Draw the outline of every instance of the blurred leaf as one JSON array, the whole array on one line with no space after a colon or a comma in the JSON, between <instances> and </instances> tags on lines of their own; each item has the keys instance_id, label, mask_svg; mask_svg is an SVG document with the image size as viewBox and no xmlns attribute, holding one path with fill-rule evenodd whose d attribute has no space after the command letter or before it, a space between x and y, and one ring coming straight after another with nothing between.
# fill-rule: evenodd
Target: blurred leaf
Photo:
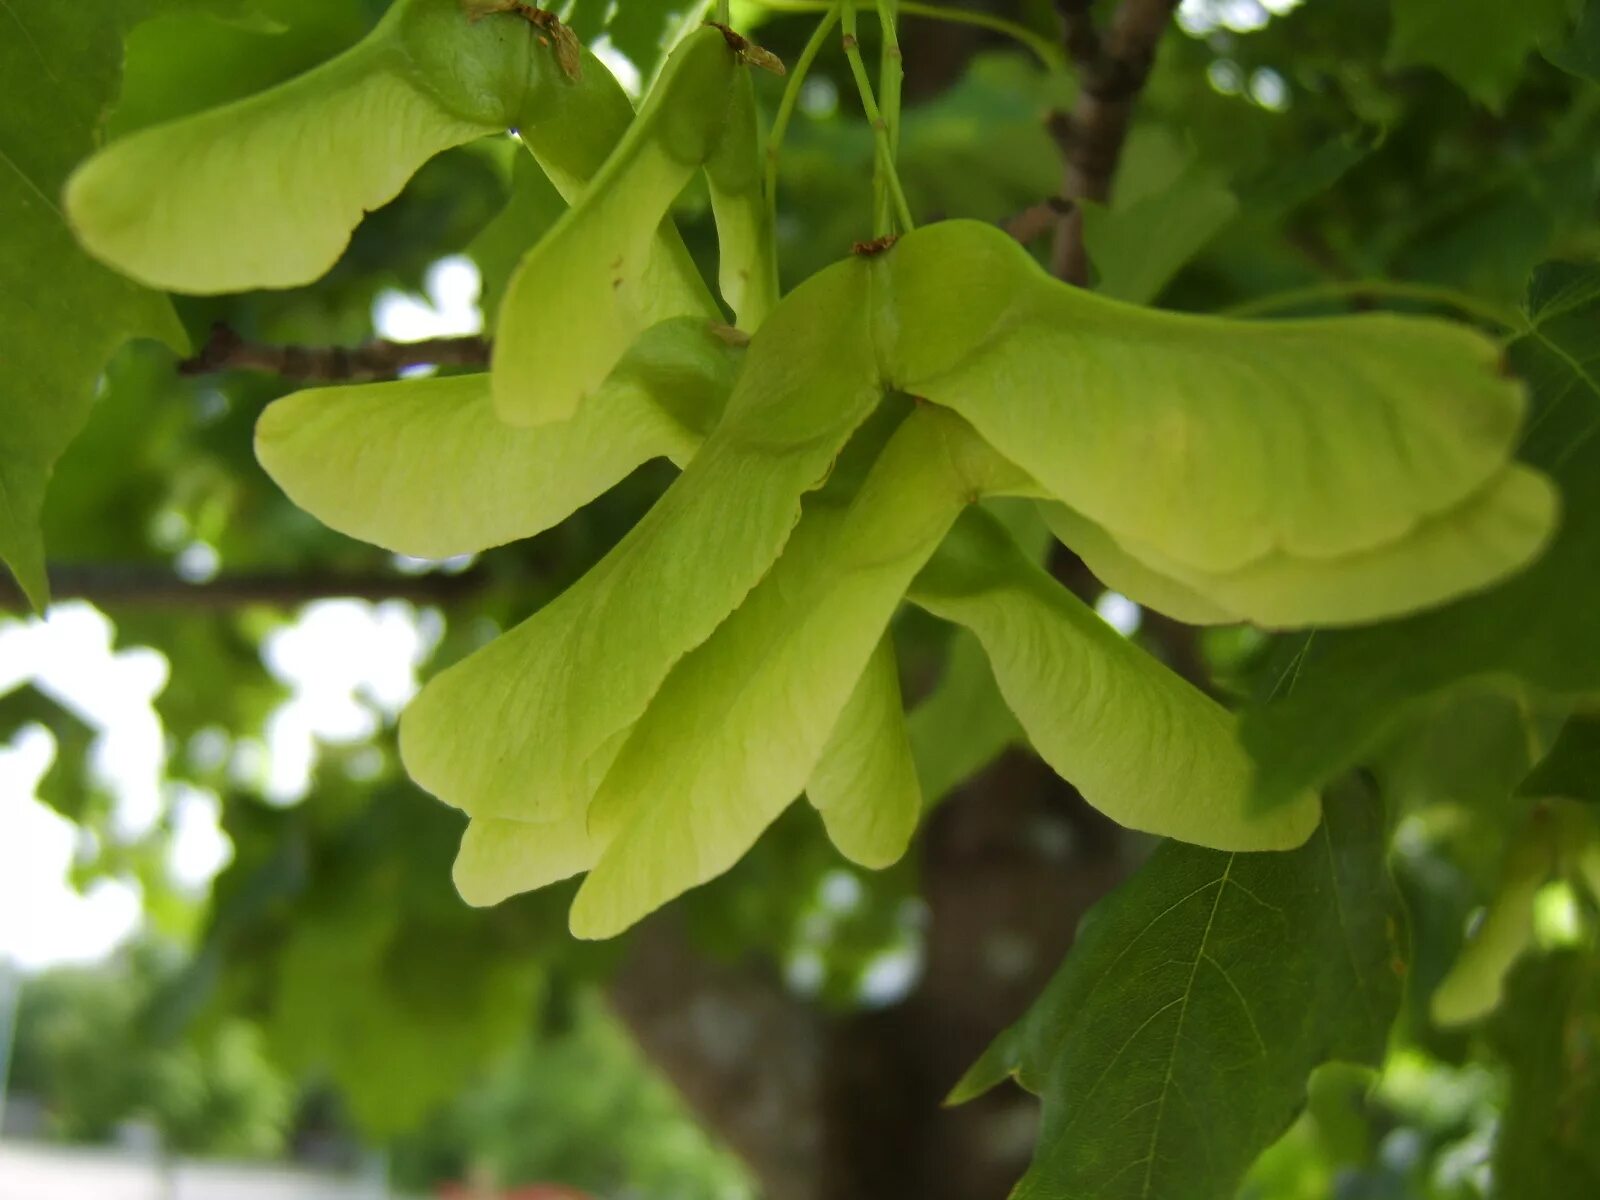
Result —
<instances>
[{"instance_id":1,"label":"blurred leaf","mask_svg":"<svg viewBox=\"0 0 1600 1200\"><path fill-rule=\"evenodd\" d=\"M97 377L113 350L132 337L156 338L181 351L188 341L166 298L138 287L89 259L78 247L57 204L62 186L73 165L95 147L100 119L119 88L122 32L129 12L44 0L13 0L3 18L12 27L0 41L0 78L7 81L7 101L0 108L0 275L12 281L49 281L49 287L9 285L0 289L0 362L7 364L0 388L0 424L6 431L0 455L0 552L36 608L44 606L48 593L39 520L52 467L86 421Z\"/></svg>"},{"instance_id":2,"label":"blurred leaf","mask_svg":"<svg viewBox=\"0 0 1600 1200\"><path fill-rule=\"evenodd\" d=\"M1444 1026L1471 1023L1489 1014L1499 1004L1505 978L1534 938L1535 897L1555 868L1557 848L1552 842L1559 828L1547 815L1536 812L1508 849L1502 869L1498 889L1478 927L1431 998L1431 1012L1435 1023Z\"/></svg>"},{"instance_id":3,"label":"blurred leaf","mask_svg":"<svg viewBox=\"0 0 1600 1200\"><path fill-rule=\"evenodd\" d=\"M1219 172L1197 161L1193 153L1171 147L1146 149L1155 139L1147 138L1130 142L1111 207L1092 204L1084 205L1084 239L1097 274L1097 292L1136 304L1149 304L1159 295L1170 279L1240 212L1239 203Z\"/></svg>"},{"instance_id":4,"label":"blurred leaf","mask_svg":"<svg viewBox=\"0 0 1600 1200\"><path fill-rule=\"evenodd\" d=\"M1020 1200L1092 1195L1098 1200L1158 1196L1165 1200L1229 1200L1255 1156L1287 1129L1305 1102L1307 1076L1325 1060L1378 1063L1399 1003L1405 958L1403 909L1386 869L1384 815L1373 796L1352 793L1329 798L1324 825L1303 849L1287 853L1227 854L1165 842L1138 873L1092 911L1064 965L1024 1019L1005 1033L956 1090L964 1098L1010 1074L1044 1099L1043 1127L1034 1163L1014 1194Z\"/></svg>"},{"instance_id":5,"label":"blurred leaf","mask_svg":"<svg viewBox=\"0 0 1600 1200\"><path fill-rule=\"evenodd\" d=\"M1059 189L1059 154L1044 124L1045 113L1071 99L1061 76L1051 77L1021 55L985 51L976 55L952 87L904 111L898 169L915 212L1003 222ZM793 283L844 254L853 241L871 236L870 208L865 204L873 154L871 128L842 102L811 115L803 105L785 143L781 162L779 244L786 279Z\"/></svg>"},{"instance_id":6,"label":"blurred leaf","mask_svg":"<svg viewBox=\"0 0 1600 1200\"><path fill-rule=\"evenodd\" d=\"M606 32L612 44L633 63L645 84L652 80L666 52L668 36L679 27L691 10L703 7L699 0L652 0L648 2L633 1L613 4ZM605 7L599 0L585 0L579 7Z\"/></svg>"},{"instance_id":7,"label":"blurred leaf","mask_svg":"<svg viewBox=\"0 0 1600 1200\"><path fill-rule=\"evenodd\" d=\"M1528 0L1508 5L1499 0L1396 0L1388 59L1395 66L1426 65L1437 67L1483 104L1498 109L1521 76L1523 64L1536 45L1560 28L1569 10L1569 0Z\"/></svg>"},{"instance_id":8,"label":"blurred leaf","mask_svg":"<svg viewBox=\"0 0 1600 1200\"><path fill-rule=\"evenodd\" d=\"M1460 806L1484 822L1484 827L1509 832L1526 808L1511 801L1519 783L1550 745L1562 720L1562 713L1538 712L1525 695L1494 692L1475 692L1442 698L1417 717L1403 723L1375 766L1387 795L1404 813L1439 804Z\"/></svg>"},{"instance_id":9,"label":"blurred leaf","mask_svg":"<svg viewBox=\"0 0 1600 1200\"><path fill-rule=\"evenodd\" d=\"M1510 1070L1511 1092L1496 1142L1493 1167L1496 1186L1492 1195L1503 1200L1566 1200L1600 1194L1600 999L1600 958L1581 948L1526 961L1511 975L1506 1002L1490 1036Z\"/></svg>"},{"instance_id":10,"label":"blurred leaf","mask_svg":"<svg viewBox=\"0 0 1600 1200\"><path fill-rule=\"evenodd\" d=\"M1540 798L1557 797L1600 803L1600 716L1580 712L1569 719L1547 754L1524 780L1518 790L1520 795Z\"/></svg>"},{"instance_id":11,"label":"blurred leaf","mask_svg":"<svg viewBox=\"0 0 1600 1200\"><path fill-rule=\"evenodd\" d=\"M669 1083L641 1058L638 1048L597 996L584 990L567 999L559 992L548 997L543 1026L478 1077L452 1102L393 1146L393 1186L409 1195L431 1194L439 1178L459 1180L481 1174L486 1181L507 1189L553 1180L603 1196L635 1195L644 1200L754 1200L739 1164L698 1127Z\"/></svg>"},{"instance_id":12,"label":"blurred leaf","mask_svg":"<svg viewBox=\"0 0 1600 1200\"><path fill-rule=\"evenodd\" d=\"M123 1122L138 1120L154 1124L165 1146L178 1153L271 1158L283 1152L292 1117L293 1091L290 1082L264 1059L258 1030L234 1017L182 1040L150 1034L149 1015L179 967L171 948L146 942L133 944L102 964L56 967L30 978L22 990L16 1029L16 1055L11 1083L44 1104L51 1133L58 1138L105 1142Z\"/></svg>"},{"instance_id":13,"label":"blurred leaf","mask_svg":"<svg viewBox=\"0 0 1600 1200\"><path fill-rule=\"evenodd\" d=\"M273 1057L305 1078L329 1078L338 1086L363 1130L376 1138L410 1130L529 1028L549 958L540 952L560 927L549 905L512 905L485 916L464 906L448 884L448 865L461 818L404 785L353 783L324 772L308 805L285 813L249 802L230 805L228 827L236 841L251 847L221 877L206 953L223 967L213 999L227 1010L247 1010L261 1018Z\"/></svg>"},{"instance_id":14,"label":"blurred leaf","mask_svg":"<svg viewBox=\"0 0 1600 1200\"><path fill-rule=\"evenodd\" d=\"M1585 0L1585 6L1574 30L1564 39L1545 45L1543 52L1546 58L1555 65L1581 78L1600 83L1600 4Z\"/></svg>"},{"instance_id":15,"label":"blurred leaf","mask_svg":"<svg viewBox=\"0 0 1600 1200\"><path fill-rule=\"evenodd\" d=\"M1287 161L1275 161L1238 187L1242 208L1242 223L1253 230L1279 220L1300 206L1327 192L1373 152L1380 140L1376 130L1359 130L1330 138Z\"/></svg>"},{"instance_id":16,"label":"blurred leaf","mask_svg":"<svg viewBox=\"0 0 1600 1200\"><path fill-rule=\"evenodd\" d=\"M73 711L37 687L26 684L0 696L0 745L9 742L21 728L31 725L42 727L50 733L56 746L53 762L35 789L35 797L71 821L82 822L91 815L87 808L96 800L104 801L88 769L88 752L97 731Z\"/></svg>"}]
</instances>

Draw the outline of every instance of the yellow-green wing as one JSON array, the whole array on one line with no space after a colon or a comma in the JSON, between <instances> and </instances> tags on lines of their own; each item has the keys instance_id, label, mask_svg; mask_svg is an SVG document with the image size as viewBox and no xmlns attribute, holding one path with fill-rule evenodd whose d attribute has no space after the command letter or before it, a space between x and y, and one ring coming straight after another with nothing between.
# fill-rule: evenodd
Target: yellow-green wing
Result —
<instances>
[{"instance_id":1,"label":"yellow-green wing","mask_svg":"<svg viewBox=\"0 0 1600 1200\"><path fill-rule=\"evenodd\" d=\"M1090 803L1124 826L1222 850L1277 850L1301 845L1316 827L1321 805L1313 794L1263 814L1251 811L1251 761L1237 740L1233 716L1119 634L1021 553L992 515L974 509L963 516L944 547L911 588L910 599L933 614L968 627L987 650L1000 689L1038 753Z\"/></svg>"},{"instance_id":2,"label":"yellow-green wing","mask_svg":"<svg viewBox=\"0 0 1600 1200\"><path fill-rule=\"evenodd\" d=\"M1446 1026L1467 1024L1487 1016L1499 1005L1505 981L1515 963L1534 940L1536 895L1552 873L1558 850L1553 841L1558 823L1536 815L1511 846L1502 870L1498 891L1483 915L1483 919L1432 996L1430 1010L1436 1023Z\"/></svg>"},{"instance_id":3,"label":"yellow-green wing","mask_svg":"<svg viewBox=\"0 0 1600 1200\"><path fill-rule=\"evenodd\" d=\"M1147 606L1194 625L1246 620L1267 627L1333 626L1371 621L1437 604L1480 589L1527 565L1542 551L1552 534L1560 497L1546 476L1514 463L1450 513L1426 518L1395 542L1334 558L1300 558L1278 550L1238 570L1219 574L1200 571L1135 542L1122 543L1062 504L1042 505L1052 529L1109 586Z\"/></svg>"},{"instance_id":4,"label":"yellow-green wing","mask_svg":"<svg viewBox=\"0 0 1600 1200\"><path fill-rule=\"evenodd\" d=\"M403 554L430 559L470 553L536 534L564 519L650 459L663 456L685 465L723 409L742 355L698 318L680 318L647 331L589 403L568 421L532 428L507 426L495 413L486 374L305 390L270 404L257 424L256 454L263 467L295 503L335 530Z\"/></svg>"},{"instance_id":5,"label":"yellow-green wing","mask_svg":"<svg viewBox=\"0 0 1600 1200\"><path fill-rule=\"evenodd\" d=\"M536 890L591 869L602 848L588 830L586 813L580 810L559 821L535 823L489 818L472 819L464 833L453 870L453 880L464 901L475 906L491 906L519 893Z\"/></svg>"},{"instance_id":6,"label":"yellow-green wing","mask_svg":"<svg viewBox=\"0 0 1600 1200\"><path fill-rule=\"evenodd\" d=\"M520 95L530 72L557 70L548 53L535 51L526 22L506 17L470 23L453 0L402 0L367 38L344 54L282 85L243 100L134 133L93 155L70 177L65 194L67 214L80 240L95 256L135 279L167 290L207 294L304 285L333 266L362 216L393 198L420 165L441 150L508 127L510 96ZM462 81L436 73L461 62L475 63L472 74ZM412 44L429 44L438 64L416 60Z\"/></svg>"},{"instance_id":7,"label":"yellow-green wing","mask_svg":"<svg viewBox=\"0 0 1600 1200\"><path fill-rule=\"evenodd\" d=\"M625 137L561 221L527 254L514 276L500 310L492 374L495 403L504 420L532 426L568 418L599 385L640 331L666 318L703 311L703 293L693 288L651 247L672 202L690 178L717 150L741 66L719 31L708 27L694 34L675 50L647 101Z\"/></svg>"},{"instance_id":8,"label":"yellow-green wing","mask_svg":"<svg viewBox=\"0 0 1600 1200\"><path fill-rule=\"evenodd\" d=\"M779 287L770 211L763 189L764 142L759 120L751 72L745 69L734 82L728 119L719 147L705 168L719 246L719 289L724 300L736 315L738 328L752 332L758 329L778 299Z\"/></svg>"},{"instance_id":9,"label":"yellow-green wing","mask_svg":"<svg viewBox=\"0 0 1600 1200\"><path fill-rule=\"evenodd\" d=\"M848 261L818 274L784 300L752 342L724 417L694 459L646 516L580 581L521 625L430 681L401 721L401 749L408 772L423 788L474 815L549 821L567 815L590 799L620 738L638 718L675 662L708 637L772 565L799 518L802 496L825 480L835 456L880 398L867 314L866 268Z\"/></svg>"},{"instance_id":10,"label":"yellow-green wing","mask_svg":"<svg viewBox=\"0 0 1600 1200\"><path fill-rule=\"evenodd\" d=\"M1196 571L1227 574L1276 555L1329 560L1396 543L1427 520L1442 518L1469 504L1507 467L1524 410L1523 389L1501 369L1499 345L1470 329L1430 319L1378 314L1332 319L1255 323L1150 311L1100 298L1056 282L1000 231L977 222L947 222L909 234L888 254L898 320L884 351L892 383L963 413L993 445L1061 500L1125 547L1137 544Z\"/></svg>"},{"instance_id":11,"label":"yellow-green wing","mask_svg":"<svg viewBox=\"0 0 1600 1200\"><path fill-rule=\"evenodd\" d=\"M901 693L898 662L890 636L883 635L839 715L806 784L806 795L821 817L830 839L846 858L872 870L890 865L903 855L920 817L923 800L917 765L913 755Z\"/></svg>"},{"instance_id":12,"label":"yellow-green wing","mask_svg":"<svg viewBox=\"0 0 1600 1200\"><path fill-rule=\"evenodd\" d=\"M570 926L579 937L611 937L680 893L727 870L806 785L912 577L934 551L963 507L1008 473L955 415L925 406L907 417L880 454L848 508L813 504L768 576L714 634L676 666L621 749L592 803L590 826L606 836L606 848L574 900ZM883 814L898 836L909 814L899 811ZM894 806L904 806L904 794L887 797ZM866 848L879 855L889 848L882 843Z\"/></svg>"}]
</instances>

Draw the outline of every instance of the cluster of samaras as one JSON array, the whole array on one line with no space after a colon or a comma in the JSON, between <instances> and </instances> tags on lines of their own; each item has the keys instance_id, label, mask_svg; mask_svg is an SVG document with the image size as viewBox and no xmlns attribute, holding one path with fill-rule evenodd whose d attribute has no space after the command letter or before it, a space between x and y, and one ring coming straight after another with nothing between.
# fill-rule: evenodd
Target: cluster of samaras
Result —
<instances>
[{"instance_id":1,"label":"cluster of samaras","mask_svg":"<svg viewBox=\"0 0 1600 1200\"><path fill-rule=\"evenodd\" d=\"M1251 772L1228 713L1121 638L1043 572L1012 536L1018 513L1042 521L1117 591L1183 620L1287 627L1381 620L1490 584L1536 556L1556 519L1553 488L1512 458L1524 402L1491 340L1446 322L1386 315L1250 324L1122 306L1055 282L999 230L970 221L935 224L835 264L779 299L747 43L708 26L679 45L638 114L602 64L515 10L470 19L457 0L402 0L362 45L276 90L116 142L81 168L68 189L69 216L92 252L141 281L192 293L303 285L329 269L364 213L391 198L431 154L511 127L571 207L528 251L501 304L491 373L304 392L272 405L259 426L259 457L294 500L335 528L411 556L473 553L550 527L650 458L667 455L684 470L645 517L572 589L429 684L402 720L401 752L416 781L472 817L456 870L462 894L481 904L587 871L571 917L576 933L605 937L734 863L786 805L807 794L843 854L871 866L902 854L922 808L888 626L905 600L969 629L988 655L1001 691L1037 751L1096 805L1125 825L1227 850L1297 846L1320 819L1315 795L1263 813L1250 806ZM736 337L668 219L673 199L699 170L707 174L720 243L719 291L741 334Z\"/></svg>"}]
</instances>

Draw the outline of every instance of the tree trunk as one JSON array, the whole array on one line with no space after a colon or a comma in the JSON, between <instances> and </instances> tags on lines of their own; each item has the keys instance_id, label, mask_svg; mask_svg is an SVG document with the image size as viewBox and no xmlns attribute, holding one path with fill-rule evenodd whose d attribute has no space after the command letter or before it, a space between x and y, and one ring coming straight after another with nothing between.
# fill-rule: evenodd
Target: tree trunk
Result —
<instances>
[{"instance_id":1,"label":"tree trunk","mask_svg":"<svg viewBox=\"0 0 1600 1200\"><path fill-rule=\"evenodd\" d=\"M1002 1200L1027 1164L1036 1131L1037 1103L1011 1085L960 1108L942 1108L943 1096L997 1034L1021 1014L1062 960L1082 914L1126 874L1122 833L1031 755L1015 751L933 813L919 841L926 901L930 908L924 975L907 999L886 1009L831 1020L784 991L771 972L712 963L694 953L669 920L657 919L643 929L612 989L613 1003L649 1058L670 1078L705 1125L748 1163L766 1200Z\"/></svg>"}]
</instances>

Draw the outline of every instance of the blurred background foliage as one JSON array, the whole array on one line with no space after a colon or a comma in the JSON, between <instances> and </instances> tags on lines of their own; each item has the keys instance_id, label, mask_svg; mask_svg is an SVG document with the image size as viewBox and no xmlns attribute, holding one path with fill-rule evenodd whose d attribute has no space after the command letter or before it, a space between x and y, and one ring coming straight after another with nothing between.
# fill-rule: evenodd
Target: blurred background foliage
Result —
<instances>
[{"instance_id":1,"label":"blurred background foliage","mask_svg":"<svg viewBox=\"0 0 1600 1200\"><path fill-rule=\"evenodd\" d=\"M45 519L50 553L112 621L115 648L150 647L164 659L158 811L130 829L117 772L97 758L109 733L63 689L23 678L0 701L0 744L48 735L55 755L35 794L75 827L74 884L114 879L136 888L145 912L141 935L106 962L32 974L23 987L11 1088L39 1099L50 1136L96 1141L130 1118L152 1122L175 1152L341 1161L359 1144L387 1148L396 1186L421 1192L442 1180L561 1181L607 1197L754 1196L744 1175L637 1051L601 998L627 948L568 939L561 887L480 912L462 906L448 879L461 818L406 783L394 752L395 696L358 679L347 690L360 719L318 737L306 777L282 778L283 707L299 693L284 637L316 619L404 627L401 689L480 645L575 580L644 511L671 476L656 463L552 532L463 563L408 563L324 529L280 495L253 461L250 432L261 409L291 386L262 373L181 376L171 353L141 343L109 365L90 425L58 469ZM1380 278L1456 288L1487 305L1513 306L1538 262L1600 255L1600 8L1528 3L1524 43L1487 45L1464 17L1426 34L1426 0L1185 0L1142 101L1112 207L1089 214L1090 249L1102 289L1135 301L1213 312L1302 286ZM1257 1166L1242 1194L1256 1200L1464 1200L1488 1195L1493 1140L1524 1137L1515 1170L1537 1174L1540 1121L1600 1120L1596 1078L1564 1078L1563 1037L1600 1045L1600 969L1579 948L1582 898L1555 885L1540 893L1536 943L1513 973L1501 1017L1468 1033L1436 1027L1427 1001L1497 883L1502 852L1536 802L1514 794L1561 724L1534 704L1464 698L1418 716L1371 768L1397 821L1395 868L1410 904L1415 948L1405 1017L1382 1075L1329 1067L1316 1076L1309 1110ZM404 314L427 304L431 330L472 300L439 293L477 275L491 310L513 262L558 210L506 138L444 153L361 227L336 270L310 288L179 301L197 344L215 322L261 342L346 345L405 333ZM929 868L915 860L871 877L839 860L809 810L794 808L735 870L674 906L675 927L706 960L771 980L829 1019L900 1011L927 971ZM907 18L902 175L916 213L1004 222L1058 190L1061 166L1045 117L1073 98L1072 78L993 32ZM247 94L301 71L356 41L382 13L385 0L250 0L214 18L169 11L133 29L113 135ZM785 283L795 283L869 234L871 140L841 58L826 53L810 76L783 158L780 239ZM898 630L910 696L934 698L914 720L929 777L953 782L1002 753L1016 731L977 704L993 685L933 620L908 616ZM647 81L690 3L577 0L570 18ZM1248 630L1214 630L1182 668L1237 696L1279 682L1303 645ZM185 880L172 870L188 807L215 813L229 850L215 882ZM792 63L816 17L775 11L740 2L735 21ZM704 193L691 188L677 209L690 248L706 264L714 245ZM1048 0L992 0L976 7L1058 37ZM1115 609L1106 609L1158 654L1175 653L1160 621ZM782 82L759 77L770 111Z\"/></svg>"}]
</instances>

